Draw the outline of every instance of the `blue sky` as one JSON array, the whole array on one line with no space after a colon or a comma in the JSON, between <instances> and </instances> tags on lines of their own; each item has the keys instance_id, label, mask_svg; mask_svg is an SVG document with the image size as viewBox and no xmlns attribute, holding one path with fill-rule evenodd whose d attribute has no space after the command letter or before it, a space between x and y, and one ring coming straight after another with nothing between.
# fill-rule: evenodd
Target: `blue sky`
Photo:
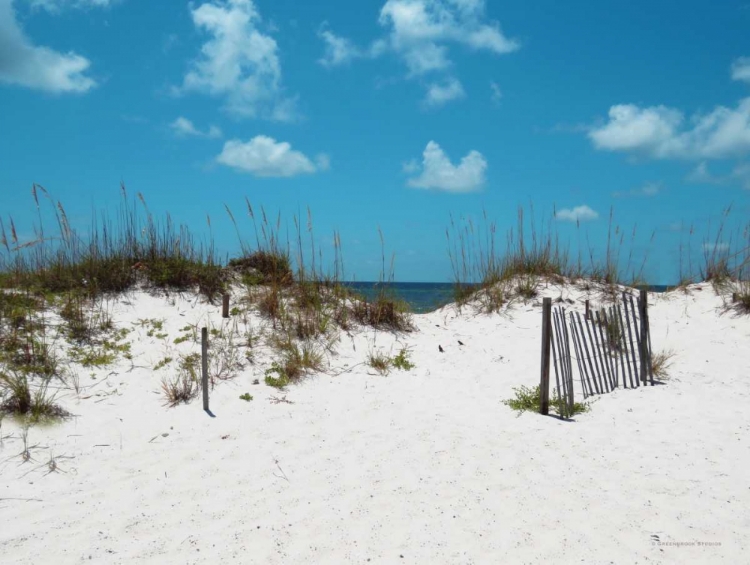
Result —
<instances>
[{"instance_id":1,"label":"blue sky","mask_svg":"<svg viewBox=\"0 0 750 565\"><path fill-rule=\"evenodd\" d=\"M677 279L677 250L691 223L700 235L730 202L738 225L750 217L750 4L747 0L630 2L433 0L277 0L147 1L141 0L0 0L0 214L14 217L20 231L36 217L29 190L36 181L62 201L73 221L88 223L92 210L113 209L123 180L131 193L143 192L153 212L167 211L202 233L209 213L218 247L225 253L237 252L236 238L223 210L226 203L241 217L245 199L287 218L310 205L317 234L325 246L333 229L340 230L348 274L362 281L378 278L381 227L388 253L396 252L396 279L434 281L451 279L444 235L450 216L480 218L483 208L502 230L515 224L517 207L533 202L538 220L551 217L564 242L583 234L598 252L605 244L609 210L614 206L616 222L628 230L638 225L636 253L642 253L655 230L647 275L656 284Z\"/></svg>"}]
</instances>

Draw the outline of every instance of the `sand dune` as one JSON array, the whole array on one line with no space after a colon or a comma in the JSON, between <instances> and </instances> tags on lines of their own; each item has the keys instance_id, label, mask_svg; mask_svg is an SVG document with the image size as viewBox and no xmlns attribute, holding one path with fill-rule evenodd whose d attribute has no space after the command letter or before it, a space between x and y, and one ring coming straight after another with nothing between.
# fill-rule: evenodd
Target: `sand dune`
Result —
<instances>
[{"instance_id":1,"label":"sand dune","mask_svg":"<svg viewBox=\"0 0 750 565\"><path fill-rule=\"evenodd\" d=\"M79 370L81 391L60 390L58 400L74 417L54 426L29 428L33 460L23 463L19 424L6 417L0 454L0 562L5 563L292 563L746 563L750 536L750 318L729 313L709 285L695 285L687 292L650 295L653 349L675 351L669 379L664 385L612 392L593 400L590 411L570 422L530 413L517 414L501 403L519 386L538 384L541 311L539 299L514 304L501 314L485 315L451 306L413 318L418 331L396 334L363 329L341 335L325 371L280 391L262 384L272 351L258 339L255 362L211 391L212 418L202 411L200 398L175 408L165 408L159 380L173 368L152 369L163 357L200 350L196 342L172 343L187 324L222 326L219 309L187 295L151 295L141 291L127 294L111 305L115 327L131 329L132 362L122 358L108 368ZM363 363L371 350L394 354L407 346L415 369L381 375ZM570 297L582 311L583 290L548 286L540 295ZM164 319L162 330L150 333L146 319ZM234 318L228 327L241 335L248 330ZM251 315L250 326L256 332L265 322ZM238 399L245 391L255 396L251 403ZM46 463L58 456L55 473Z\"/></svg>"}]
</instances>

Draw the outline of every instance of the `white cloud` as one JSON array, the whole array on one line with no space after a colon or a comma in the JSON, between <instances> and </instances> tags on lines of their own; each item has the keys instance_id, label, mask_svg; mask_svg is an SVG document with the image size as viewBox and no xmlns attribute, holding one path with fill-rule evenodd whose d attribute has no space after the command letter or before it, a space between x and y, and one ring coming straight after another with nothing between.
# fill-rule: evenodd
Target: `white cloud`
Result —
<instances>
[{"instance_id":1,"label":"white cloud","mask_svg":"<svg viewBox=\"0 0 750 565\"><path fill-rule=\"evenodd\" d=\"M317 62L326 67L332 67L346 64L362 55L356 46L350 40L338 36L326 28L325 22L318 33L319 37L325 42L325 55Z\"/></svg>"},{"instance_id":2,"label":"white cloud","mask_svg":"<svg viewBox=\"0 0 750 565\"><path fill-rule=\"evenodd\" d=\"M316 156L315 161L318 171L325 171L330 169L330 158L327 154L321 153Z\"/></svg>"},{"instance_id":3,"label":"white cloud","mask_svg":"<svg viewBox=\"0 0 750 565\"><path fill-rule=\"evenodd\" d=\"M562 221L566 221L577 222L594 220L598 218L599 214L588 206L586 205L582 205L569 209L567 208L556 211L555 218Z\"/></svg>"},{"instance_id":4,"label":"white cloud","mask_svg":"<svg viewBox=\"0 0 750 565\"><path fill-rule=\"evenodd\" d=\"M28 37L24 34L17 21L11 0L0 0L0 82L53 92L85 92L95 87L97 82L85 74L91 65L89 60L73 52L61 53L46 47L34 45Z\"/></svg>"},{"instance_id":5,"label":"white cloud","mask_svg":"<svg viewBox=\"0 0 750 565\"><path fill-rule=\"evenodd\" d=\"M80 9L97 8L105 8L110 6L119 0L29 0L31 7L35 9L41 8L51 13L56 14L67 8L76 8Z\"/></svg>"},{"instance_id":6,"label":"white cloud","mask_svg":"<svg viewBox=\"0 0 750 565\"><path fill-rule=\"evenodd\" d=\"M723 242L707 242L702 245L703 250L709 252L719 254L723 254L729 251L730 246L729 243Z\"/></svg>"},{"instance_id":7,"label":"white cloud","mask_svg":"<svg viewBox=\"0 0 750 565\"><path fill-rule=\"evenodd\" d=\"M688 159L719 159L737 156L750 152L750 98L744 98L735 109L719 106L707 114L693 116L685 127L686 120L680 111L662 106L643 108L633 105L617 105L610 108L608 124L590 129L589 136L597 149L628 152L659 159L671 158Z\"/></svg>"},{"instance_id":8,"label":"white cloud","mask_svg":"<svg viewBox=\"0 0 750 565\"><path fill-rule=\"evenodd\" d=\"M186 137L190 136L197 137L202 137L214 139L222 137L222 130L216 126L211 125L207 131L202 131L196 128L191 120L181 116L173 122L169 126L175 135L179 137Z\"/></svg>"},{"instance_id":9,"label":"white cloud","mask_svg":"<svg viewBox=\"0 0 750 565\"><path fill-rule=\"evenodd\" d=\"M408 180L408 186L418 188L464 193L479 190L485 182L485 173L488 165L482 154L474 150L470 151L461 161L459 165L453 165L446 154L436 142L430 140L423 153L422 167L421 174ZM404 171L414 174L419 171L419 166L414 160L404 165Z\"/></svg>"},{"instance_id":10,"label":"white cloud","mask_svg":"<svg viewBox=\"0 0 750 565\"><path fill-rule=\"evenodd\" d=\"M725 174L716 175L710 171L706 162L702 162L694 168L686 177L687 181L698 184L725 185L739 184L743 189L750 190L750 163L737 163L732 170Z\"/></svg>"},{"instance_id":11,"label":"white cloud","mask_svg":"<svg viewBox=\"0 0 750 565\"><path fill-rule=\"evenodd\" d=\"M323 154L316 158L317 164L313 163L309 158L299 151L293 150L290 144L285 142L278 142L270 137L259 135L247 142L243 142L236 139L228 141L224 144L223 151L216 159L219 163L232 167L242 172L248 172L260 177L291 177L303 174L308 174L327 169L330 164L329 157Z\"/></svg>"},{"instance_id":12,"label":"white cloud","mask_svg":"<svg viewBox=\"0 0 750 565\"><path fill-rule=\"evenodd\" d=\"M466 95L460 82L456 78L451 78L446 81L441 83L433 83L429 85L426 97L424 101L425 105L432 107L441 106L451 101L462 98Z\"/></svg>"},{"instance_id":13,"label":"white cloud","mask_svg":"<svg viewBox=\"0 0 750 565\"><path fill-rule=\"evenodd\" d=\"M650 197L655 196L663 190L663 185L659 182L648 182L640 187L632 189L628 191L621 191L613 192L612 196L616 198L625 197Z\"/></svg>"},{"instance_id":14,"label":"white cloud","mask_svg":"<svg viewBox=\"0 0 750 565\"><path fill-rule=\"evenodd\" d=\"M388 37L377 44L377 51L391 50L401 55L405 61L412 76L420 75L430 71L444 69L451 64L447 56L447 44L454 43L462 44L476 50L486 50L498 54L511 53L519 48L518 42L504 37L497 22L485 22L485 0L387 0L380 13L379 24L388 30Z\"/></svg>"},{"instance_id":15,"label":"white cloud","mask_svg":"<svg viewBox=\"0 0 750 565\"><path fill-rule=\"evenodd\" d=\"M750 57L738 57L733 63L731 69L731 75L733 80L738 81L742 81L750 83Z\"/></svg>"},{"instance_id":16,"label":"white cloud","mask_svg":"<svg viewBox=\"0 0 750 565\"><path fill-rule=\"evenodd\" d=\"M296 118L295 98L284 98L281 83L281 68L276 40L258 30L261 18L252 0L212 0L190 10L195 27L211 35L211 39L202 45L200 55L184 78L182 87L175 89L178 93L192 91L225 97L227 111L241 117L261 117L282 121L290 121Z\"/></svg>"},{"instance_id":17,"label":"white cloud","mask_svg":"<svg viewBox=\"0 0 750 565\"><path fill-rule=\"evenodd\" d=\"M498 104L502 101L502 92L498 84L493 81L490 82L491 94L491 99L493 103Z\"/></svg>"},{"instance_id":18,"label":"white cloud","mask_svg":"<svg viewBox=\"0 0 750 565\"><path fill-rule=\"evenodd\" d=\"M409 78L420 77L431 73L444 72L453 65L449 55L449 47L457 44L475 51L486 51L496 54L510 53L520 48L519 43L503 34L498 23L486 20L484 0L387 0L381 9L378 22L385 31L385 35L372 43L369 48L359 49L349 40L338 36L327 29L319 34L326 44L325 56L319 62L326 66L341 65L355 58L376 58L389 53L398 57L406 64ZM434 89L434 83L428 87Z\"/></svg>"}]
</instances>

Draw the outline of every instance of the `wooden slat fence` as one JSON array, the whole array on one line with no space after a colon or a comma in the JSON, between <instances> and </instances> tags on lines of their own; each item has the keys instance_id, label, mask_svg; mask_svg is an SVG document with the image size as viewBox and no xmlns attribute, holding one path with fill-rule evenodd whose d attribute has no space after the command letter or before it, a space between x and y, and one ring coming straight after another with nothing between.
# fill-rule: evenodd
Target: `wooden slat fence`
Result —
<instances>
[{"instance_id":1,"label":"wooden slat fence","mask_svg":"<svg viewBox=\"0 0 750 565\"><path fill-rule=\"evenodd\" d=\"M544 314L552 319L545 322L551 325L551 330L543 334L543 340L548 339L551 346L557 397L555 405L563 418L572 415L574 400L574 381L579 381L584 399L594 395L606 394L617 388L635 388L654 383L647 292L642 290L636 299L626 291L614 305L597 309L587 307L583 316L578 312L567 311L565 307L558 306ZM579 378L574 379L573 370L576 366ZM543 364L542 383L545 378Z\"/></svg>"}]
</instances>

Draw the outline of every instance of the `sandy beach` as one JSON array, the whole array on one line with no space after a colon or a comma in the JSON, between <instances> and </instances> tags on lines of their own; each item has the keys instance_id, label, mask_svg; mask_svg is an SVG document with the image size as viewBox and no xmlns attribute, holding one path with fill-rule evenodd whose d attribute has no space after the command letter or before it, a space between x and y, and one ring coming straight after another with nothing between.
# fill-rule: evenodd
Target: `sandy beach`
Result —
<instances>
[{"instance_id":1,"label":"sandy beach","mask_svg":"<svg viewBox=\"0 0 750 565\"><path fill-rule=\"evenodd\" d=\"M517 386L538 384L542 296L570 298L578 311L588 294L574 286L545 286L534 300L516 302L498 314L484 315L450 305L432 313L413 316L414 332L394 333L364 329L342 332L323 370L281 391L262 384L270 353L259 338L254 358L232 379L218 383L209 396L213 418L203 412L200 398L174 408L165 407L159 379L171 368L153 369L164 356L200 350L195 340L173 343L185 325L208 325L241 334L249 329L235 317L222 322L220 309L189 294L130 292L110 304L115 328L128 328L133 357L99 369L81 369L79 394L61 386L56 399L74 416L56 425L31 427L27 432L31 461L23 462L22 430L15 419L4 419L0 455L0 551L4 563L396 563L743 563L750 538L750 418L747 414L750 319L730 312L709 284L649 297L654 351L674 351L668 379L658 386L616 391L593 399L589 411L568 421L527 412L518 414L503 404ZM415 368L380 375L364 362L369 352L381 350L391 355L406 346ZM252 313L246 321L260 336L267 322ZM153 332L144 320L163 320L162 330ZM249 403L238 398L246 391L254 397Z\"/></svg>"}]
</instances>

